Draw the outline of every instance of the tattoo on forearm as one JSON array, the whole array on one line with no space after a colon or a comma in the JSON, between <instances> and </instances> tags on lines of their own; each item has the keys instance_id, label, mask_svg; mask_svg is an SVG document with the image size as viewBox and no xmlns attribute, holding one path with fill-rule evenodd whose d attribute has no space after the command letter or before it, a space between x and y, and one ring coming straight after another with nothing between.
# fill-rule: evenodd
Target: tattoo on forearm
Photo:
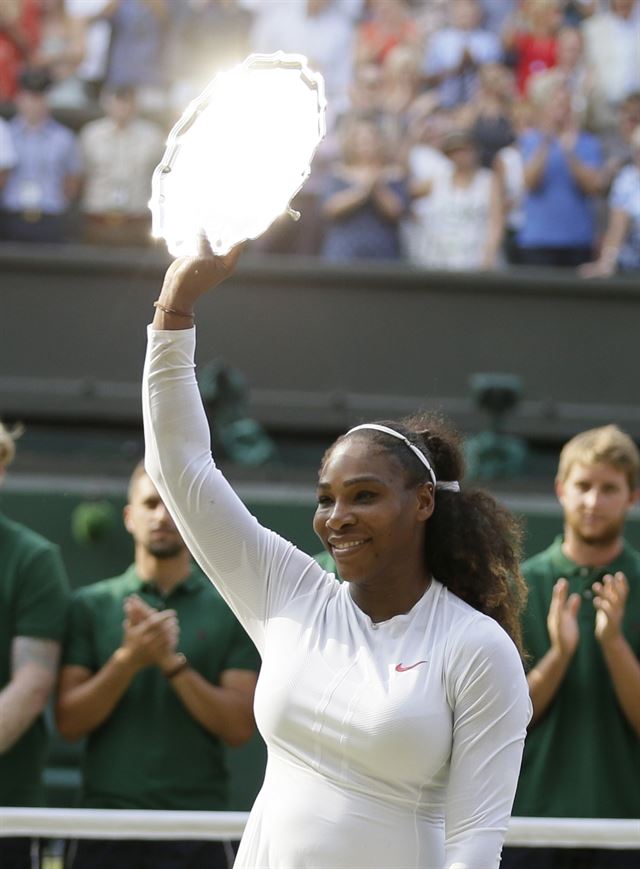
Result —
<instances>
[{"instance_id":1,"label":"tattoo on forearm","mask_svg":"<svg viewBox=\"0 0 640 869\"><path fill-rule=\"evenodd\" d=\"M55 673L57 669L60 655L60 643L55 641L25 637L14 637L12 644L12 675L16 674L21 668L29 664L34 664L45 670Z\"/></svg>"}]
</instances>

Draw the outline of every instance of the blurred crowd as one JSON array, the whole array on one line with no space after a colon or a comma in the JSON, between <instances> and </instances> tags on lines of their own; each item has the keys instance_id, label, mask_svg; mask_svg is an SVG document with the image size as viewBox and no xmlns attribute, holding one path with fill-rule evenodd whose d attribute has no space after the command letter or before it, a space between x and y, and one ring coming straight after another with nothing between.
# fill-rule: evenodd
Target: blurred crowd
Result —
<instances>
[{"instance_id":1,"label":"blurred crowd","mask_svg":"<svg viewBox=\"0 0 640 869\"><path fill-rule=\"evenodd\" d=\"M305 54L324 75L328 101L328 133L315 158L311 177L293 203L303 218L298 224L283 216L254 246L260 251L321 256L327 260L402 259L434 269L500 269L511 264L576 268L586 277L640 270L640 0L251 0L1 0L0 11L0 133L1 239L19 241L83 240L99 244L148 244L150 179L170 127L215 73L254 52L292 51Z\"/></svg>"}]
</instances>

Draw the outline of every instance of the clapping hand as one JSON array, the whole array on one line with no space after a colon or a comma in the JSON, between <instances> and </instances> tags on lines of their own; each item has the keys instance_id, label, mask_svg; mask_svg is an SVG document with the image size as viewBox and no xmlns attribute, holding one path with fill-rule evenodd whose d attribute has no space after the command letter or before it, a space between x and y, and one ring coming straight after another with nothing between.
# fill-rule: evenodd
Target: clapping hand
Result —
<instances>
[{"instance_id":1,"label":"clapping hand","mask_svg":"<svg viewBox=\"0 0 640 869\"><path fill-rule=\"evenodd\" d=\"M605 575L602 582L595 582L592 587L595 594L594 603L596 610L595 635L599 642L604 645L618 637L621 633L622 621L629 590L628 582L624 573L618 572L613 575L609 574Z\"/></svg>"},{"instance_id":2,"label":"clapping hand","mask_svg":"<svg viewBox=\"0 0 640 869\"><path fill-rule=\"evenodd\" d=\"M575 652L579 641L579 628L577 618L581 603L581 597L577 594L568 594L569 584L566 578L561 578L554 584L547 620L547 626L552 647L563 657L571 658Z\"/></svg>"},{"instance_id":3,"label":"clapping hand","mask_svg":"<svg viewBox=\"0 0 640 869\"><path fill-rule=\"evenodd\" d=\"M179 637L179 624L174 610L157 611L135 595L131 595L124 603L125 620L123 625L124 633L122 646L129 654L131 661L140 669L152 665L163 666L173 660Z\"/></svg>"}]
</instances>

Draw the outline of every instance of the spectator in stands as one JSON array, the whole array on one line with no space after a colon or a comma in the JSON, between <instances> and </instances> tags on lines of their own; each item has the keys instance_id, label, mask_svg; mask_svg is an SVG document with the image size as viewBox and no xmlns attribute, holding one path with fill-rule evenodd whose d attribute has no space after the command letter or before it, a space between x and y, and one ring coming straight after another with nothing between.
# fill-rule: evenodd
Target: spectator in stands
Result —
<instances>
[{"instance_id":1,"label":"spectator in stands","mask_svg":"<svg viewBox=\"0 0 640 869\"><path fill-rule=\"evenodd\" d=\"M0 117L0 191L1 191L7 179L10 170L15 166L17 159L8 123L4 119ZM1 221L0 223L0 231L1 229Z\"/></svg>"},{"instance_id":2,"label":"spectator in stands","mask_svg":"<svg viewBox=\"0 0 640 869\"><path fill-rule=\"evenodd\" d=\"M242 8L237 0L185 0L169 5L172 18L168 38L168 51L171 87L171 105L182 111L185 105L199 94L219 70L228 69L243 61L250 52L249 38L252 16L247 10Z\"/></svg>"},{"instance_id":3,"label":"spectator in stands","mask_svg":"<svg viewBox=\"0 0 640 869\"><path fill-rule=\"evenodd\" d=\"M423 185L430 198L427 220L419 226L413 260L425 268L466 270L479 269L494 269L498 264L498 255L501 247L504 225L499 185L493 172L479 165L477 149L469 131L452 131L445 139L442 149L452 163L450 171L436 175L431 183Z\"/></svg>"},{"instance_id":4,"label":"spectator in stands","mask_svg":"<svg viewBox=\"0 0 640 869\"><path fill-rule=\"evenodd\" d=\"M17 113L10 122L10 130L15 151L18 158L2 193L2 217L4 237L14 241L59 242L66 240L68 233L68 208L79 193L81 174L81 158L75 135L52 118L47 101L47 91L51 83L49 76L43 70L27 69L20 76L20 90L16 101Z\"/></svg>"},{"instance_id":5,"label":"spectator in stands","mask_svg":"<svg viewBox=\"0 0 640 869\"><path fill-rule=\"evenodd\" d=\"M515 10L512 18L503 31L502 40L505 51L514 59L518 91L522 95L526 94L528 80L533 75L555 66L557 59L557 42L558 32L562 22L559 0L523 0L522 5Z\"/></svg>"},{"instance_id":6,"label":"spectator in stands","mask_svg":"<svg viewBox=\"0 0 640 869\"><path fill-rule=\"evenodd\" d=\"M512 115L515 93L513 73L506 67L499 64L488 64L479 71L479 89L476 97L469 105L466 114L466 120L478 149L481 166L491 168L497 152L511 143L514 138Z\"/></svg>"},{"instance_id":7,"label":"spectator in stands","mask_svg":"<svg viewBox=\"0 0 640 869\"><path fill-rule=\"evenodd\" d=\"M521 260L518 239L524 220L523 203L525 195L524 160L517 140L528 129L530 118L530 105L522 99L514 104L512 118L516 139L510 144L501 149L494 158L493 167L499 182L505 221L505 231L503 249L506 262L510 264L519 264Z\"/></svg>"},{"instance_id":8,"label":"spectator in stands","mask_svg":"<svg viewBox=\"0 0 640 869\"><path fill-rule=\"evenodd\" d=\"M415 100L419 97L421 84L420 54L414 47L407 45L399 45L387 53L381 67L382 71L381 88L379 99L382 110L390 125L390 132L400 139L406 139L410 118L411 108Z\"/></svg>"},{"instance_id":9,"label":"spectator in stands","mask_svg":"<svg viewBox=\"0 0 640 869\"><path fill-rule=\"evenodd\" d=\"M228 809L228 787L223 745L240 745L249 739L254 729L252 707L257 665L255 649L208 579L191 563L189 553L141 462L132 473L124 522L135 543L135 562L123 575L81 588L73 598L64 649L56 716L61 735L73 740L87 735L84 765L83 806L99 808L198 810ZM139 869L141 865L204 869L228 869L223 842L98 842L85 840L72 844L72 869L104 867Z\"/></svg>"},{"instance_id":10,"label":"spectator in stands","mask_svg":"<svg viewBox=\"0 0 640 869\"><path fill-rule=\"evenodd\" d=\"M22 67L28 63L39 39L39 0L3 0L0 4L0 103L13 101L17 92L19 74Z\"/></svg>"},{"instance_id":11,"label":"spectator in stands","mask_svg":"<svg viewBox=\"0 0 640 869\"><path fill-rule=\"evenodd\" d=\"M622 169L614 181L609 198L609 208L608 225L602 242L600 255L597 261L584 265L581 269L581 274L586 277L608 277L618 270L622 272L640 272L640 125L633 134L631 143L633 150L634 161Z\"/></svg>"},{"instance_id":12,"label":"spectator in stands","mask_svg":"<svg viewBox=\"0 0 640 869\"><path fill-rule=\"evenodd\" d=\"M632 439L613 425L581 433L568 442L561 453L555 489L564 513L564 536L525 563L522 570L530 590L523 624L524 642L532 660L528 680L534 710L526 745L513 814L530 817L637 818L640 801L640 635L637 616L640 611L640 554L624 540L625 517L638 496L640 456ZM629 869L637 866L637 851L567 851L566 849L505 849L502 866L506 869L563 869L572 865L581 869Z\"/></svg>"},{"instance_id":13,"label":"spectator in stands","mask_svg":"<svg viewBox=\"0 0 640 869\"><path fill-rule=\"evenodd\" d=\"M355 115L374 115L382 112L381 100L382 88L382 70L380 66L371 62L359 63L354 67L352 79L349 86L349 97L348 110Z\"/></svg>"},{"instance_id":14,"label":"spectator in stands","mask_svg":"<svg viewBox=\"0 0 640 869\"><path fill-rule=\"evenodd\" d=\"M81 33L84 47L84 57L77 70L77 75L84 85L85 93L91 102L97 100L106 75L111 37L111 22L110 17L119 0L65 0L65 10Z\"/></svg>"},{"instance_id":15,"label":"spectator in stands","mask_svg":"<svg viewBox=\"0 0 640 869\"><path fill-rule=\"evenodd\" d=\"M582 131L572 109L571 94L560 74L552 69L538 75L530 88L537 117L535 127L522 134L520 145L525 163L525 184L527 191L524 202L524 219L518 242L523 262L528 265L575 267L592 259L595 237L595 201L603 186L601 145L595 137Z\"/></svg>"},{"instance_id":16,"label":"spectator in stands","mask_svg":"<svg viewBox=\"0 0 640 869\"><path fill-rule=\"evenodd\" d=\"M370 118L353 117L345 124L341 161L334 166L328 184L324 205L326 229L322 252L324 258L331 261L346 261L359 258L396 259L400 257L399 223L408 206L408 195L404 170L392 160L391 145L379 123Z\"/></svg>"},{"instance_id":17,"label":"spectator in stands","mask_svg":"<svg viewBox=\"0 0 640 869\"><path fill-rule=\"evenodd\" d=\"M616 128L609 133L599 137L602 143L606 160L604 170L604 190L609 190L611 184L622 168L633 160L633 147L631 143L636 127L640 125L640 91L628 96L620 106Z\"/></svg>"},{"instance_id":18,"label":"spectator in stands","mask_svg":"<svg viewBox=\"0 0 640 869\"><path fill-rule=\"evenodd\" d=\"M323 74L331 115L339 114L345 107L352 73L354 29L352 20L335 0L271 0L266 6L265 13L256 18L251 37L253 51L270 53L279 50L300 53L307 57L312 68L317 69Z\"/></svg>"},{"instance_id":19,"label":"spectator in stands","mask_svg":"<svg viewBox=\"0 0 640 869\"><path fill-rule=\"evenodd\" d=\"M48 101L51 108L83 108L86 104L87 98L83 83L76 73L85 56L85 31L82 22L68 14L64 0L40 0L42 16L39 45L32 55L31 64L35 67L46 70L52 80Z\"/></svg>"},{"instance_id":20,"label":"spectator in stands","mask_svg":"<svg viewBox=\"0 0 640 869\"><path fill-rule=\"evenodd\" d=\"M520 0L480 0L483 12L483 21L485 28L498 36L500 36L505 25L511 16L515 5Z\"/></svg>"},{"instance_id":21,"label":"spectator in stands","mask_svg":"<svg viewBox=\"0 0 640 869\"><path fill-rule=\"evenodd\" d=\"M444 106L451 107L466 103L474 97L478 84L478 70L485 64L499 62L502 56L500 42L496 35L481 27L482 10L476 0L457 0L450 7L450 26L434 34L427 45L423 68L426 83L431 86L438 86L440 99Z\"/></svg>"},{"instance_id":22,"label":"spectator in stands","mask_svg":"<svg viewBox=\"0 0 640 869\"><path fill-rule=\"evenodd\" d=\"M85 179L81 207L84 218L84 239L91 244L145 245L150 243L150 216L148 206L151 190L151 177L154 169L162 155L165 135L157 123L138 117L135 91L128 87L105 90L103 101L106 117L87 123L79 134L85 169Z\"/></svg>"},{"instance_id":23,"label":"spectator in stands","mask_svg":"<svg viewBox=\"0 0 640 869\"><path fill-rule=\"evenodd\" d=\"M427 93L414 103L412 110L412 120L408 136L409 147L407 160L409 171L409 191L411 199L411 208L401 226L403 250L410 260L417 259L424 229L430 223L431 193L435 180L451 173L452 163L441 150L447 135L453 128L452 111L441 107L432 93Z\"/></svg>"},{"instance_id":24,"label":"spectator in stands","mask_svg":"<svg viewBox=\"0 0 640 869\"><path fill-rule=\"evenodd\" d=\"M360 25L357 32L356 59L359 64L371 62L379 65L383 64L390 52L400 46L416 49L420 46L420 33L417 24L406 0L370 0L368 5L369 15Z\"/></svg>"},{"instance_id":25,"label":"spectator in stands","mask_svg":"<svg viewBox=\"0 0 640 869\"><path fill-rule=\"evenodd\" d=\"M640 62L639 58L640 32L640 19L637 0L611 0L609 9L590 18L583 25L586 61L592 80L592 98L589 121L598 132L605 132L615 126L617 118L617 110L623 100L630 94L640 90Z\"/></svg>"},{"instance_id":26,"label":"spectator in stands","mask_svg":"<svg viewBox=\"0 0 640 869\"><path fill-rule=\"evenodd\" d=\"M68 582L57 547L26 527L10 520L0 513L0 806L42 806L44 802L42 777L47 749L47 732L43 712L56 681L61 642L64 630L68 598ZM32 865L35 858L29 839L0 837L0 866L4 869L23 869ZM0 481L14 457L17 431L10 431L0 422Z\"/></svg>"},{"instance_id":27,"label":"spectator in stands","mask_svg":"<svg viewBox=\"0 0 640 869\"><path fill-rule=\"evenodd\" d=\"M584 60L583 41L581 31L577 28L563 27L558 34L556 55L557 59L556 67L562 74L571 94L573 112L584 124L587 120L587 114L590 97L591 83L591 78Z\"/></svg>"},{"instance_id":28,"label":"spectator in stands","mask_svg":"<svg viewBox=\"0 0 640 869\"><path fill-rule=\"evenodd\" d=\"M108 17L112 29L105 83L110 88L128 86L136 89L142 111L160 114L166 107L166 37L170 19L168 0L113 0L102 14Z\"/></svg>"}]
</instances>

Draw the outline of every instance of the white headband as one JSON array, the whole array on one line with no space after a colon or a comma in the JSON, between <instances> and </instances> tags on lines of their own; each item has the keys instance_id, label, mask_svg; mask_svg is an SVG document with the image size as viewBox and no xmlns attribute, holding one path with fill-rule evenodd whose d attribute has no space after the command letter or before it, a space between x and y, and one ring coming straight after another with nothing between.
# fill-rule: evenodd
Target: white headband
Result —
<instances>
[{"instance_id":1,"label":"white headband","mask_svg":"<svg viewBox=\"0 0 640 869\"><path fill-rule=\"evenodd\" d=\"M435 489L456 492L460 491L459 481L437 481L434 471L425 454L415 445L408 440L406 436L397 431L386 426L374 423L368 423L359 425L352 428L345 434L348 435L360 430L376 430L394 437L404 442L407 447L412 451L429 472L430 477Z\"/></svg>"}]
</instances>

